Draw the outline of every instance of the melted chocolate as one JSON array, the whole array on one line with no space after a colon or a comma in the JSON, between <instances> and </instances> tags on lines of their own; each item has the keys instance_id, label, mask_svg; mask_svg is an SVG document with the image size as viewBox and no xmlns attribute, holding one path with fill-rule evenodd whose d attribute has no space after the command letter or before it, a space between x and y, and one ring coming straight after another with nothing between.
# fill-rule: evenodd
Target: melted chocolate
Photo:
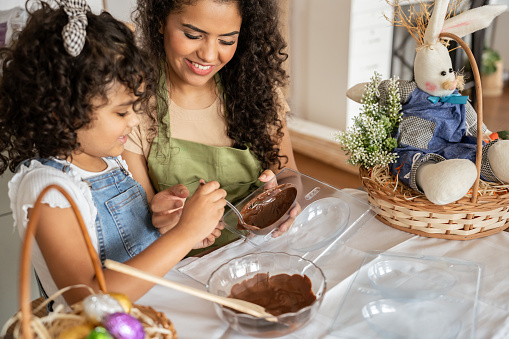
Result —
<instances>
[{"instance_id":1,"label":"melted chocolate","mask_svg":"<svg viewBox=\"0 0 509 339\"><path fill-rule=\"evenodd\" d=\"M298 275L279 274L269 277L268 273L258 273L252 278L246 280L233 286L231 291L229 297L244 300L264 307L268 313L278 316L285 313L296 312L310 305L317 299L313 293L310 279L306 276Z\"/></svg>"},{"instance_id":2,"label":"melted chocolate","mask_svg":"<svg viewBox=\"0 0 509 339\"><path fill-rule=\"evenodd\" d=\"M286 214L293 204L297 195L297 190L293 184L283 184L265 191L254 198L243 207L241 212L244 222L248 225L238 225L241 226L251 226L257 229L265 228L273 224Z\"/></svg>"}]
</instances>

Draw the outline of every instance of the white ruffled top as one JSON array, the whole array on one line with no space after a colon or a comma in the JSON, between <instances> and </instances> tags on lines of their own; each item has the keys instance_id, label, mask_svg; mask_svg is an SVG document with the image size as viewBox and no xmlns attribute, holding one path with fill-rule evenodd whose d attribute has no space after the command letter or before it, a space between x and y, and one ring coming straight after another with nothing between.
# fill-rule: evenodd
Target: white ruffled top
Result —
<instances>
[{"instance_id":1,"label":"white ruffled top","mask_svg":"<svg viewBox=\"0 0 509 339\"><path fill-rule=\"evenodd\" d=\"M88 172L64 160L52 159L70 166L70 171L66 173L55 168L44 165L37 161L32 161L29 167L21 166L19 171L13 176L8 185L9 190L10 206L13 213L14 224L23 240L28 221L28 210L34 207L36 200L43 189L52 184L56 184L62 187L73 199L80 211L94 247L98 252L98 240L95 222L97 213L88 184L82 180L107 172L118 167L117 163L114 159L103 158L108 165L107 169L101 172ZM59 290L53 280L39 248L34 241L32 257L32 263L46 293L50 296ZM41 201L55 208L70 208L70 204L64 196L57 190L49 190ZM60 297L56 299L57 304L65 304L64 298ZM121 163L127 170L127 164L119 157Z\"/></svg>"}]
</instances>

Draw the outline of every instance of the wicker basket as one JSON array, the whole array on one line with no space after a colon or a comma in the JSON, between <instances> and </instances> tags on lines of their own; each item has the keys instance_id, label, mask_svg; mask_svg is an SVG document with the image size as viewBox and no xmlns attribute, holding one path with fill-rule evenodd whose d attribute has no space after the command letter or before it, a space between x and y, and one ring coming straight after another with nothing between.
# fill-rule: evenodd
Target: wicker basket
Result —
<instances>
[{"instance_id":1,"label":"wicker basket","mask_svg":"<svg viewBox=\"0 0 509 339\"><path fill-rule=\"evenodd\" d=\"M6 323L7 330L5 338L25 338L29 339L34 338L56 338L63 332L77 325L86 324L86 319L83 313L83 303L79 302L70 306L71 311L63 312L56 310L48 315L39 318L36 314L40 314L49 300L39 305L32 310L30 298L30 274L32 245L42 203L43 196L51 189L56 189L66 197L76 215L90 255L101 291L107 293L104 276L99 258L92 244L84 222L77 206L67 192L57 185L49 185L40 194L34 206L32 216L27 226L22 247L20 275L20 311ZM148 306L132 305L130 315L138 319L143 326L146 334L145 338L154 338L169 339L178 338L172 322L163 314ZM83 287L88 288L93 295L94 291L90 287L83 285L77 285L60 290L56 295L64 292L70 288Z\"/></svg>"},{"instance_id":2,"label":"wicker basket","mask_svg":"<svg viewBox=\"0 0 509 339\"><path fill-rule=\"evenodd\" d=\"M363 187L368 192L370 204L378 209L377 218L386 224L397 229L422 236L456 240L467 240L486 236L500 232L509 227L509 191L506 189L490 195L479 195L482 139L482 91L478 67L471 51L461 38L451 33L442 33L441 37L449 38L458 42L467 54L473 70L477 97L477 111L478 117L476 165L477 169L477 178L472 189L471 197L466 196L455 202L445 205L436 205L428 200L423 196L409 196L404 189L394 189L382 184L375 176L379 174L362 167L359 171Z\"/></svg>"}]
</instances>

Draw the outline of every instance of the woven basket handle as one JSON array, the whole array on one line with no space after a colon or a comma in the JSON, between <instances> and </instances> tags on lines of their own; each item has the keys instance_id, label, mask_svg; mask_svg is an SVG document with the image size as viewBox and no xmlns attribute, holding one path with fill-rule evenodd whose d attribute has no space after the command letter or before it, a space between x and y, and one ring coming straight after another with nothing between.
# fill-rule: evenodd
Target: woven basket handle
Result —
<instances>
[{"instance_id":1,"label":"woven basket handle","mask_svg":"<svg viewBox=\"0 0 509 339\"><path fill-rule=\"evenodd\" d=\"M483 131L482 127L483 123L483 113L482 90L480 74L476 61L469 47L461 38L454 34L450 33L441 33L439 37L442 38L448 38L457 42L463 49L467 55L473 72L474 78L477 102L476 108L477 116L477 140L476 159L477 177L472 189L472 195L471 202L476 204L477 199L480 177L482 157L482 143Z\"/></svg>"},{"instance_id":2,"label":"woven basket handle","mask_svg":"<svg viewBox=\"0 0 509 339\"><path fill-rule=\"evenodd\" d=\"M58 190L69 202L77 218L91 258L99 285L102 292L106 292L106 285L101 263L99 258L93 246L85 224L78 208L74 201L71 197L63 188L58 185L53 184L46 187L40 194L37 199L33 208L32 215L28 223L25 234L22 247L20 273L20 293L19 297L21 312L21 325L23 338L32 339L33 334L30 323L32 315L30 295L30 273L32 248L36 227L37 227L42 205L42 199L49 190L54 189Z\"/></svg>"}]
</instances>

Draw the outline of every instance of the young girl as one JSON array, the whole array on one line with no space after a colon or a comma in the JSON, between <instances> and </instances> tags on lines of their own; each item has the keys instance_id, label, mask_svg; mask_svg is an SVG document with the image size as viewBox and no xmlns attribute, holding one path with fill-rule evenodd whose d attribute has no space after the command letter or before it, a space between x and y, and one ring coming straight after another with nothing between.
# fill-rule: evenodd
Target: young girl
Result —
<instances>
[{"instance_id":1,"label":"young girl","mask_svg":"<svg viewBox=\"0 0 509 339\"><path fill-rule=\"evenodd\" d=\"M9 47L1 49L2 73L0 80L0 174L8 168L16 173L9 184L9 195L15 223L19 230L23 234L39 193L50 184L58 184L64 188L78 205L101 260L109 258L160 276L165 274L194 247L209 246L220 233L218 222L224 211L226 193L217 182L210 182L202 186L188 199L179 222L173 229L162 236L152 225L150 211L144 190L131 176L121 156L128 134L140 123L136 112L147 105L153 90L152 70L144 61L146 57L135 46L132 31L106 13L92 15L84 0L66 0L56 10L44 3L30 17L25 28ZM88 253L75 216L67 200L58 191L51 191L45 197L37 231L33 260L34 267L45 291L49 295L66 286L81 283L99 289ZM151 288L153 284L105 269L108 290L126 294L134 302ZM86 296L81 289L72 289L64 297L72 305Z\"/></svg>"},{"instance_id":2,"label":"young girl","mask_svg":"<svg viewBox=\"0 0 509 339\"><path fill-rule=\"evenodd\" d=\"M288 56L283 52L286 45L278 28L278 3L274 0L139 0L136 15L137 28L141 34L143 47L150 53L159 80L160 98L157 112L150 112L155 119L142 119L140 126L129 135L123 155L132 171L134 178L143 184L154 212L164 211L161 203L173 201L164 197L166 188L182 183L193 193L200 179L217 180L228 193L227 199L234 203L242 199L270 178L284 167L296 168L286 122L286 114L289 110L280 88L285 85L287 76L282 65ZM179 218L165 217L153 222L155 226L170 229ZM226 230L216 244L228 241L228 234ZM168 208L176 208L170 204Z\"/></svg>"}]
</instances>

